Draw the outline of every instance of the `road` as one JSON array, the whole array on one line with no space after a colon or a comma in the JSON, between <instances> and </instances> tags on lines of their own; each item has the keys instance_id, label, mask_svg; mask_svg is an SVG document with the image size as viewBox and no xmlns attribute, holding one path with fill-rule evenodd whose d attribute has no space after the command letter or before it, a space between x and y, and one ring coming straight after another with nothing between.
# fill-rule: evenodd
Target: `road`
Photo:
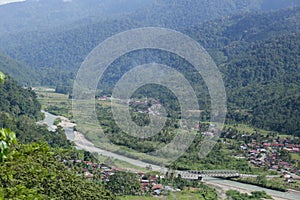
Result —
<instances>
[{"instance_id":1,"label":"road","mask_svg":"<svg viewBox=\"0 0 300 200\"><path fill-rule=\"evenodd\" d=\"M77 125L66 118L60 117L62 120L61 125L65 130L67 138L72 141L76 144L77 148L86 150L91 152L95 152L101 154L105 156L124 161L137 166L145 168L150 165L154 171L158 171L163 173L167 171L167 168L152 164L151 164L138 160L104 150L94 146L94 144L86 139L83 134L73 130L73 126ZM204 177L203 180L206 184L216 187L219 191L220 195L224 197L226 191L230 189L234 189L245 193L251 193L251 191L266 191L270 195L276 200L296 200L300 199L300 192L283 192L267 189L261 187L248 184L241 183L233 181L216 178L210 177ZM49 113L45 112L46 119L43 121L50 126L58 116L55 116Z\"/></svg>"},{"instance_id":2,"label":"road","mask_svg":"<svg viewBox=\"0 0 300 200\"><path fill-rule=\"evenodd\" d=\"M94 146L94 144L87 140L84 136L84 135L76 131L74 131L75 137L74 141L77 147L91 152L95 152L105 156L124 161L139 167L145 168L150 165L154 171L166 172L167 168L162 167L157 165L151 164L138 160L126 157L126 156L121 155L104 150Z\"/></svg>"},{"instance_id":3,"label":"road","mask_svg":"<svg viewBox=\"0 0 300 200\"><path fill-rule=\"evenodd\" d=\"M221 188L222 192L220 193L225 193L223 192L230 189L234 189L244 193L251 193L251 191L264 191L275 199L278 200L296 200L300 199L300 193L296 192L282 192L259 187L260 186L249 185L251 184L246 184L228 180L210 177L205 177L204 179L203 177L203 182L207 183L209 185L214 186L217 188Z\"/></svg>"}]
</instances>

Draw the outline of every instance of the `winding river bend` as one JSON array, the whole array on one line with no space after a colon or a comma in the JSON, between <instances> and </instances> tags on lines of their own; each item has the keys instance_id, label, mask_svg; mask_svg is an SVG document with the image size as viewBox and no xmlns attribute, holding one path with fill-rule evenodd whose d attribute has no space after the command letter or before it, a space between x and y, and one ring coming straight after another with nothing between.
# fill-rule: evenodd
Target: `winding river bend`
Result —
<instances>
[{"instance_id":1,"label":"winding river bend","mask_svg":"<svg viewBox=\"0 0 300 200\"><path fill-rule=\"evenodd\" d=\"M111 157L115 159L121 160L137 166L145 168L147 166L151 165L152 169L156 171L166 171L167 169L160 166L147 163L142 161L129 158L125 156L110 152L94 146L94 144L86 139L83 134L80 133L73 130L73 128L76 124L72 123L66 118L61 117L64 121L68 120L70 123L62 123L62 127L64 128L67 138L75 143L77 148L86 150L92 152L96 152L105 156ZM300 193L291 191L287 192L283 192L267 189L261 187L248 184L241 183L233 181L216 178L210 177L204 177L203 181L208 184L214 186L223 190L234 189L243 192L251 193L249 192L254 191L265 191L270 195L276 200L300 200ZM59 117L47 112L41 111L45 114L45 118L42 122L43 124L47 124L49 130L55 130L56 127L52 125L57 117L58 119Z\"/></svg>"}]
</instances>

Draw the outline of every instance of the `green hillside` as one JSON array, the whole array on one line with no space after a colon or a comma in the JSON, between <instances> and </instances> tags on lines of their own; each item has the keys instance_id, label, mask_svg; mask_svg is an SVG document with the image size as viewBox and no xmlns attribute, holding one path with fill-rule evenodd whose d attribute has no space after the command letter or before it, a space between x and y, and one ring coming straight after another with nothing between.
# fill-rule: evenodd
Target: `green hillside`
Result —
<instances>
[{"instance_id":1,"label":"green hillside","mask_svg":"<svg viewBox=\"0 0 300 200\"><path fill-rule=\"evenodd\" d=\"M298 113L297 108L292 110L290 104L297 105L299 89L299 36L300 6L276 11L240 14L202 23L199 22L190 27L184 27L180 26L182 31L196 40L207 49L223 73L228 99L229 112L227 120L231 123L240 122L247 123L259 128L291 134L299 134ZM8 40L0 40L1 45L9 55L28 64L41 78L41 85L51 85L57 87L59 92L72 92L72 82L81 63L87 54L104 39L116 33L141 26L143 19L138 20L129 15L121 19L110 19L96 23L78 24L72 29L55 30L48 32L29 32L22 35L10 36ZM193 75L193 70L191 66L179 57L165 52L145 50L128 54L116 60L106 73L104 78L99 86L100 92L109 93L118 79L128 70L136 65L151 62L166 64L172 66L191 78L191 83L198 96L201 109L209 110L209 97L201 77ZM182 5L186 8L195 4L189 2L182 4L175 1L172 5L177 9ZM164 5L168 5L172 2L166 1ZM204 119L210 115L206 112ZM147 89L148 94L153 93ZM175 104L173 100L169 105ZM290 103L286 104L285 99ZM18 45L22 43L22 48Z\"/></svg>"},{"instance_id":2,"label":"green hillside","mask_svg":"<svg viewBox=\"0 0 300 200\"><path fill-rule=\"evenodd\" d=\"M20 85L30 86L35 85L40 83L40 78L38 74L33 71L30 67L23 63L18 62L15 60L4 54L0 52L0 70L9 75L17 79Z\"/></svg>"},{"instance_id":3,"label":"green hillside","mask_svg":"<svg viewBox=\"0 0 300 200\"><path fill-rule=\"evenodd\" d=\"M249 123L257 127L289 134L300 135L299 110L300 73L299 59L300 61L300 31L298 33L276 37L265 41L261 41L252 45L243 52L240 58L236 59L224 64L220 67L225 75L225 82L227 86L229 105L232 107L229 118L239 122ZM239 111L244 110L244 112Z\"/></svg>"},{"instance_id":4,"label":"green hillside","mask_svg":"<svg viewBox=\"0 0 300 200\"><path fill-rule=\"evenodd\" d=\"M87 180L79 176L73 171L68 170L61 161L62 157L66 156L71 152L76 156L76 150L67 140L63 130L59 129L55 132L48 131L46 127L36 125L36 121L42 117L40 112L41 106L37 100L35 93L28 89L24 89L17 85L17 83L8 76L0 84L0 157L0 199L114 199L114 196L101 185ZM15 136L11 130L15 132L17 137L17 143L14 138ZM2 81L3 75L0 71Z\"/></svg>"}]
</instances>

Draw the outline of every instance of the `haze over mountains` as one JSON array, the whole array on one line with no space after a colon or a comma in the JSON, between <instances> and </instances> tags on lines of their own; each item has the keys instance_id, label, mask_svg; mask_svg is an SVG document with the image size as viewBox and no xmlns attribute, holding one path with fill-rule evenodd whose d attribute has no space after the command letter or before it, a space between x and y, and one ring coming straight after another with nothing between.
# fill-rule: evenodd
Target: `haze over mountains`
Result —
<instances>
[{"instance_id":1,"label":"haze over mountains","mask_svg":"<svg viewBox=\"0 0 300 200\"><path fill-rule=\"evenodd\" d=\"M59 0L29 0L25 2L8 4L0 6L0 43L1 59L0 70L16 78L21 84L32 86L39 85L59 87L62 92L70 92L72 88L72 82L81 63L89 52L103 40L117 33L134 28L152 26L166 27L178 30L190 36L206 48L214 59L224 76L230 108L229 120L245 122L261 128L285 132L298 134L300 125L298 121L299 109L296 105L299 103L300 75L299 59L300 1L294 0L217 0L213 1L205 0L151 0L143 1L135 0L131 1L121 0L114 1L106 0L67 1ZM123 73L116 70L111 78L110 84ZM172 60L159 57L158 61L167 63ZM184 62L179 65L185 66ZM109 90L110 86L104 89Z\"/></svg>"},{"instance_id":2,"label":"haze over mountains","mask_svg":"<svg viewBox=\"0 0 300 200\"><path fill-rule=\"evenodd\" d=\"M220 0L212 1L204 0L196 1L190 0L186 1L178 0L145 0L141 1L137 0L117 0L113 1L105 0L87 0L83 1L79 0L28 0L23 2L7 4L0 7L0 36L25 31L32 31L49 30L53 28L67 25L82 20L94 21L95 22L108 18L124 18L125 15L134 20L140 21L144 26L153 25L168 27L176 27L187 26L204 21L239 13L253 11L264 11L280 9L291 6L300 5L299 1L295 0Z\"/></svg>"}]
</instances>

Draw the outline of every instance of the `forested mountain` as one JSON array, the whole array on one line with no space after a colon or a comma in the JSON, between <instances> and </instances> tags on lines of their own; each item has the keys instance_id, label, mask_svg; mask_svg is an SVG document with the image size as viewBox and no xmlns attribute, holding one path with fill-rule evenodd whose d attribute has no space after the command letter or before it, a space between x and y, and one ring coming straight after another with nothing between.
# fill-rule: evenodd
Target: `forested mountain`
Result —
<instances>
[{"instance_id":1,"label":"forested mountain","mask_svg":"<svg viewBox=\"0 0 300 200\"><path fill-rule=\"evenodd\" d=\"M38 73L34 73L30 67L23 63L18 62L15 60L0 52L0 70L7 74L8 75L15 77L19 78L18 79L19 84L26 86L30 86L35 85L40 83L40 78Z\"/></svg>"},{"instance_id":2,"label":"forested mountain","mask_svg":"<svg viewBox=\"0 0 300 200\"><path fill-rule=\"evenodd\" d=\"M129 19L123 19L84 25L80 27L65 31L56 31L52 33L42 32L38 34L33 32L17 36L12 36L7 40L2 40L2 47L10 54L19 60L29 64L41 77L41 84L46 85L71 84L70 80L75 76L76 70L87 54L101 41L113 34L130 28L139 27L140 24ZM219 64L232 61L239 58L241 54L251 43L281 35L288 33L299 31L300 11L300 7L269 13L239 15L232 17L217 20L195 25L190 28L183 29L183 32L200 42L200 44L207 48L213 57Z\"/></svg>"},{"instance_id":3,"label":"forested mountain","mask_svg":"<svg viewBox=\"0 0 300 200\"><path fill-rule=\"evenodd\" d=\"M81 26L66 30L65 31L57 29L52 32L30 32L19 35L12 35L0 41L2 49L14 58L28 64L32 69L41 76L40 84L45 85L50 85L54 86L60 83L66 84L68 80L73 78L78 68L85 57L95 46L108 37L116 33L138 26L135 22L125 19L120 20L112 20L96 23L81 24Z\"/></svg>"},{"instance_id":4,"label":"forested mountain","mask_svg":"<svg viewBox=\"0 0 300 200\"><path fill-rule=\"evenodd\" d=\"M229 103L233 103L232 112L236 107L236 112L230 118L247 123L248 122L255 126L269 130L275 130L281 132L298 135L300 134L299 130L300 126L299 121L299 116L300 112L299 107L300 100L299 96L300 86L300 68L299 64L300 56L300 32L289 34L258 42L251 45L241 53L240 57L219 67L225 75L225 82L227 86Z\"/></svg>"},{"instance_id":5,"label":"forested mountain","mask_svg":"<svg viewBox=\"0 0 300 200\"><path fill-rule=\"evenodd\" d=\"M251 1L162 1L158 0L151 6L145 7L136 12L119 17L90 22L82 21L71 27L58 27L49 31L33 31L4 37L0 40L1 48L10 56L27 64L36 72L37 76L41 78L39 84L56 86L60 92L71 92L72 84L76 71L87 54L104 39L118 32L147 25L161 25L165 27L174 27L192 37L207 49L223 73L229 102L229 109L228 122L245 122L261 128L292 134L299 134L299 125L297 121L298 111L294 106L298 104L299 82L299 55L300 7L295 7L269 12L251 12L251 10L275 10L281 6L285 7L298 4L298 1ZM143 64L149 58L155 59L156 63L164 63L179 69L183 73L189 73L188 66L177 57L156 52L148 52L138 53L134 52L114 62L114 71L108 71L106 78L107 83L100 86L102 91L108 92L125 70L130 68L132 63ZM205 89L200 87L201 83L197 77L193 77L192 84L199 89L198 94ZM210 98L206 97L198 100L205 110ZM200 10L202 2L207 13L195 12ZM245 12L246 13L228 16L224 13ZM218 19L207 21L210 13ZM168 7L170 12L164 12ZM214 12L208 10L214 7ZM183 9L190 8L189 12ZM181 20L187 24L181 24ZM18 74L13 74L18 78Z\"/></svg>"},{"instance_id":6,"label":"forested mountain","mask_svg":"<svg viewBox=\"0 0 300 200\"><path fill-rule=\"evenodd\" d=\"M88 22L91 21L99 21L106 18L128 13L145 6L149 4L151 0L132 0L128 1L124 0L113 0L115 1L107 0L55 0L26 0L25 2L13 3L0 6L0 36L17 33L32 31L51 30L56 27L65 28L65 26L72 27L75 22L80 21Z\"/></svg>"},{"instance_id":7,"label":"forested mountain","mask_svg":"<svg viewBox=\"0 0 300 200\"><path fill-rule=\"evenodd\" d=\"M238 47L240 51L231 51L230 59L236 58L241 53L240 48L245 47L254 42L282 35L300 31L300 7L295 7L277 11L273 11L265 13L251 13L223 18L195 25L183 31L185 33L189 35L196 40L207 49L212 49L212 51L225 47L233 49Z\"/></svg>"},{"instance_id":8,"label":"forested mountain","mask_svg":"<svg viewBox=\"0 0 300 200\"><path fill-rule=\"evenodd\" d=\"M8 76L5 80L4 84L0 84L0 111L3 112L7 113L11 115L11 117L19 117L23 115L36 120L41 119L41 112L40 114L41 107L38 101L37 100L36 95L30 88L28 89L21 88L17 83L17 82L13 80L9 77Z\"/></svg>"},{"instance_id":9,"label":"forested mountain","mask_svg":"<svg viewBox=\"0 0 300 200\"><path fill-rule=\"evenodd\" d=\"M292 6L300 5L300 2L296 0L228 0L216 0L212 1L206 0L185 0L187 1L179 0L156 0L153 4L145 8L139 10L133 15L133 19L140 21L146 26L159 26L171 28L180 29L194 25L201 22L208 21L241 13L245 13L255 11L267 11L272 10L281 9Z\"/></svg>"},{"instance_id":10,"label":"forested mountain","mask_svg":"<svg viewBox=\"0 0 300 200\"><path fill-rule=\"evenodd\" d=\"M4 84L0 83L0 128L8 128L15 132L19 141L23 143L26 143L42 141L46 142L52 146L56 146L65 147L71 145L67 140L63 130L59 128L55 133L48 131L46 127L35 124L37 120L41 120L43 118L43 114L41 112L41 106L37 99L36 94L29 88L23 88L17 84L18 83L8 76L4 81Z\"/></svg>"},{"instance_id":11,"label":"forested mountain","mask_svg":"<svg viewBox=\"0 0 300 200\"><path fill-rule=\"evenodd\" d=\"M243 12L252 11L265 11L275 9L282 9L291 6L300 5L299 1L295 0L216 0L212 1L204 0L172 0L129 0L84 0L27 0L23 2L8 4L0 6L0 36L16 33L32 31L51 30L56 27L65 28L64 26L71 27L78 23L78 21L85 22L97 21L110 18L122 18L126 15L130 15L132 19L142 22L142 26L161 26L173 28L185 26L186 27L201 22Z\"/></svg>"},{"instance_id":12,"label":"forested mountain","mask_svg":"<svg viewBox=\"0 0 300 200\"><path fill-rule=\"evenodd\" d=\"M96 23L79 23L72 28L59 28L48 31L30 32L4 37L0 40L0 47L9 55L15 59L28 64L41 78L40 84L45 85L71 84L70 79L74 78L76 71L87 54L102 41L113 34L126 30L143 26L142 20L134 20L129 17L121 19L112 19L103 21ZM238 15L204 23L197 22L198 25L180 29L185 33L200 42L205 48L212 49L211 53L218 63L219 58L213 55L218 55L217 49L226 45L238 46L243 47L245 44L240 41L253 42L257 40L265 39L282 34L298 31L300 26L296 23L300 22L299 7L275 12L257 14L253 13ZM240 50L231 53L236 57Z\"/></svg>"},{"instance_id":13,"label":"forested mountain","mask_svg":"<svg viewBox=\"0 0 300 200\"><path fill-rule=\"evenodd\" d=\"M53 132L48 131L46 127L38 125L35 122L42 117L40 112L41 106L37 100L35 93L29 89L25 89L17 85L17 83L9 77L5 77L0 71L1 76L0 89L0 128L1 133L0 137L1 143L0 150L0 199L97 199L114 199L113 195L101 185L87 180L79 176L73 171L68 170L65 165L61 162L61 158L73 153L74 159L77 159L75 151L69 141L67 141L64 131L60 128ZM16 132L17 140L16 142L14 133L10 130ZM7 143L9 137L11 141Z\"/></svg>"}]
</instances>

